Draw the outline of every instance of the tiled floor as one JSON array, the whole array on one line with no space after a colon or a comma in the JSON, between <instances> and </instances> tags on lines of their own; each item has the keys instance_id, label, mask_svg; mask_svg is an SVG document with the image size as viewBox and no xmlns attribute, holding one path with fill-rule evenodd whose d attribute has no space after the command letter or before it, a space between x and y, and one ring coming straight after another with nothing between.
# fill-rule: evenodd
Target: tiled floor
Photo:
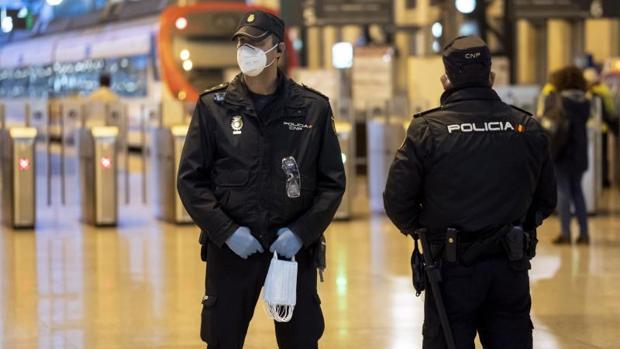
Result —
<instances>
[{"instance_id":1,"label":"tiled floor","mask_svg":"<svg viewBox=\"0 0 620 349\"><path fill-rule=\"evenodd\" d=\"M57 187L53 190L52 207L40 202L37 232L0 229L0 348L203 348L198 333L205 263L200 262L197 240L198 230L192 226L176 226L154 220L151 207L141 204L139 174L132 174L132 204L121 206L119 228L97 229L78 223L79 210L74 198L64 207L60 205ZM356 201L356 219L333 223L327 235L329 267L325 283L319 285L327 327L321 342L321 348L410 349L421 347L422 299L415 297L410 281L409 256L412 243L399 234L383 216L372 216L367 213L367 201L361 189ZM620 348L620 194L607 191L601 204L607 212L591 219L592 245L588 247L550 245L550 241L558 231L558 222L554 217L545 224L540 234L542 241L531 272L536 348ZM276 348L273 325L258 306L245 346L251 349ZM69 189L74 191L75 181L70 181Z\"/></svg>"}]
</instances>

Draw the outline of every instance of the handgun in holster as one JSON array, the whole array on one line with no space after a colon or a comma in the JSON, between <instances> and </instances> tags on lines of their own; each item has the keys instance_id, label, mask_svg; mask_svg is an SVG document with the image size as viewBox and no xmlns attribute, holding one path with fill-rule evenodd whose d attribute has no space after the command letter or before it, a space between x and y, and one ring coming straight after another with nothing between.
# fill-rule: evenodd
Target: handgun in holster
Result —
<instances>
[{"instance_id":1,"label":"handgun in holster","mask_svg":"<svg viewBox=\"0 0 620 349\"><path fill-rule=\"evenodd\" d=\"M419 246L419 241L420 237L416 234L412 234L414 241L414 249L411 258L412 278L413 286L416 291L416 296L419 297L422 292L426 289L426 282L423 257L420 251Z\"/></svg>"},{"instance_id":2,"label":"handgun in holster","mask_svg":"<svg viewBox=\"0 0 620 349\"><path fill-rule=\"evenodd\" d=\"M525 254L528 258L529 260L533 259L536 255L536 249L538 241L537 237L537 233L536 229L532 229L534 230L528 232L524 232L525 236Z\"/></svg>"},{"instance_id":3,"label":"handgun in holster","mask_svg":"<svg viewBox=\"0 0 620 349\"><path fill-rule=\"evenodd\" d=\"M318 270L321 283L324 282L324 272L327 267L326 256L326 240L323 234L321 237L314 250L314 260L315 266Z\"/></svg>"},{"instance_id":4,"label":"handgun in holster","mask_svg":"<svg viewBox=\"0 0 620 349\"><path fill-rule=\"evenodd\" d=\"M208 261L207 260L208 242L207 233L203 230L202 229L199 236L199 243L201 246L200 254L201 256L201 260L204 262Z\"/></svg>"},{"instance_id":5,"label":"handgun in holster","mask_svg":"<svg viewBox=\"0 0 620 349\"><path fill-rule=\"evenodd\" d=\"M526 237L522 227L520 226L513 226L506 234L504 237L503 242L507 255L509 261L513 262L522 260L525 255L525 249Z\"/></svg>"},{"instance_id":6,"label":"handgun in holster","mask_svg":"<svg viewBox=\"0 0 620 349\"><path fill-rule=\"evenodd\" d=\"M529 260L533 259L536 255L536 250L538 241L537 236L537 229L543 222L545 216L539 211L535 211L533 212L529 212L525 219L523 223L525 238L525 254Z\"/></svg>"}]
</instances>

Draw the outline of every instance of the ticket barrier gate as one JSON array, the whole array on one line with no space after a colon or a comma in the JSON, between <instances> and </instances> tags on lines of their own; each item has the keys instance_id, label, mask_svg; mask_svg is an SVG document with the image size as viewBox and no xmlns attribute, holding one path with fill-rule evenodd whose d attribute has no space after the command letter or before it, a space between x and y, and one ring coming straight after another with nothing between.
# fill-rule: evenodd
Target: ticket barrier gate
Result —
<instances>
[{"instance_id":1,"label":"ticket barrier gate","mask_svg":"<svg viewBox=\"0 0 620 349\"><path fill-rule=\"evenodd\" d=\"M31 101L25 104L25 124L29 127L33 127L37 129L37 141L42 143L47 141L49 124L49 115L48 102L39 100L40 101Z\"/></svg>"},{"instance_id":2,"label":"ticket barrier gate","mask_svg":"<svg viewBox=\"0 0 620 349\"><path fill-rule=\"evenodd\" d=\"M368 188L371 213L384 213L383 195L390 166L394 158L396 152L403 142L406 134L406 129L410 120L403 117L409 115L407 98L394 98L393 100L386 102L384 108L373 107L368 110L367 119L367 146L368 168Z\"/></svg>"},{"instance_id":3,"label":"ticket barrier gate","mask_svg":"<svg viewBox=\"0 0 620 349\"><path fill-rule=\"evenodd\" d=\"M368 149L367 153L368 159L368 178L370 207L372 212L380 213L384 212L383 199L383 192L385 187L390 166L394 158L396 151L402 143L406 133L401 122L377 118L367 121L367 129Z\"/></svg>"},{"instance_id":4,"label":"ticket barrier gate","mask_svg":"<svg viewBox=\"0 0 620 349\"><path fill-rule=\"evenodd\" d=\"M0 145L2 165L2 205L3 219L6 224L14 228L34 228L36 221L36 166L36 145L37 129L30 127L15 127L0 130Z\"/></svg>"},{"instance_id":5,"label":"ticket barrier gate","mask_svg":"<svg viewBox=\"0 0 620 349\"><path fill-rule=\"evenodd\" d=\"M188 130L188 125L153 128L151 140L152 141L153 173L157 187L158 196L156 200L156 217L170 223L181 224L191 223L192 219L186 211L180 199L176 186L178 169L182 150Z\"/></svg>"},{"instance_id":6,"label":"ticket barrier gate","mask_svg":"<svg viewBox=\"0 0 620 349\"><path fill-rule=\"evenodd\" d=\"M67 205L67 196L66 183L67 173L73 174L78 172L77 140L77 132L82 121L82 116L83 108L82 104L76 101L63 101L59 106L58 111L59 121L59 126L58 135L61 141L60 159L61 191L61 204ZM73 194L79 194L77 190Z\"/></svg>"},{"instance_id":7,"label":"ticket barrier gate","mask_svg":"<svg viewBox=\"0 0 620 349\"><path fill-rule=\"evenodd\" d=\"M353 137L353 125L349 122L340 121L335 123L336 132L340 144L343 163L347 180L345 193L344 194L340 205L335 215L335 219L350 219L353 214L353 199L355 196L355 175L356 171L355 164L355 141Z\"/></svg>"},{"instance_id":8,"label":"ticket barrier gate","mask_svg":"<svg viewBox=\"0 0 620 349\"><path fill-rule=\"evenodd\" d=\"M77 139L79 146L79 167L82 213L82 220L86 223L98 226L115 226L118 221L118 165L117 146L119 131L117 127L109 126L96 126L89 128L82 128L77 131Z\"/></svg>"},{"instance_id":9,"label":"ticket barrier gate","mask_svg":"<svg viewBox=\"0 0 620 349\"><path fill-rule=\"evenodd\" d=\"M588 147L588 168L582 179L582 187L583 187L587 213L594 216L598 210L599 203L603 188L602 181L602 154L601 150L602 136L602 101L599 97L592 98L591 109L591 117L587 124Z\"/></svg>"}]
</instances>

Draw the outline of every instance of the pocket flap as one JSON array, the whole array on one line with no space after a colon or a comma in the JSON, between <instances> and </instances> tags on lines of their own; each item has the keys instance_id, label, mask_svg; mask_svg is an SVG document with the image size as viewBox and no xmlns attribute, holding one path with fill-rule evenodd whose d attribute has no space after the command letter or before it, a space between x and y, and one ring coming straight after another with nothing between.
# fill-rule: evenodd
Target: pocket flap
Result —
<instances>
[{"instance_id":1,"label":"pocket flap","mask_svg":"<svg viewBox=\"0 0 620 349\"><path fill-rule=\"evenodd\" d=\"M216 184L223 187L238 187L245 186L248 182L249 178L249 174L248 170L238 169L239 170L234 170L218 171L216 178Z\"/></svg>"},{"instance_id":2,"label":"pocket flap","mask_svg":"<svg viewBox=\"0 0 620 349\"><path fill-rule=\"evenodd\" d=\"M217 300L217 296L209 296L207 295L203 297L203 301L202 302L203 306L208 307L206 308L212 307L216 304Z\"/></svg>"}]
</instances>

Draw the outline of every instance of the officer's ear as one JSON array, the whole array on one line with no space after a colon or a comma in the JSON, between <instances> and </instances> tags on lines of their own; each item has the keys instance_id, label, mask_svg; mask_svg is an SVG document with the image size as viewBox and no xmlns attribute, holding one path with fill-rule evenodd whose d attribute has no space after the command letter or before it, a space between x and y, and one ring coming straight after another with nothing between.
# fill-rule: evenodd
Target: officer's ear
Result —
<instances>
[{"instance_id":1,"label":"officer's ear","mask_svg":"<svg viewBox=\"0 0 620 349\"><path fill-rule=\"evenodd\" d=\"M286 46L284 42L279 42L277 48L276 47L278 54L279 52L280 56L283 54L286 48Z\"/></svg>"},{"instance_id":2,"label":"officer's ear","mask_svg":"<svg viewBox=\"0 0 620 349\"><path fill-rule=\"evenodd\" d=\"M452 87L452 83L451 82L446 74L443 74L440 78L440 80L445 91L451 88Z\"/></svg>"},{"instance_id":3,"label":"officer's ear","mask_svg":"<svg viewBox=\"0 0 620 349\"><path fill-rule=\"evenodd\" d=\"M496 73L492 71L491 72L489 76L489 85L491 88L494 84L496 76Z\"/></svg>"}]
</instances>

